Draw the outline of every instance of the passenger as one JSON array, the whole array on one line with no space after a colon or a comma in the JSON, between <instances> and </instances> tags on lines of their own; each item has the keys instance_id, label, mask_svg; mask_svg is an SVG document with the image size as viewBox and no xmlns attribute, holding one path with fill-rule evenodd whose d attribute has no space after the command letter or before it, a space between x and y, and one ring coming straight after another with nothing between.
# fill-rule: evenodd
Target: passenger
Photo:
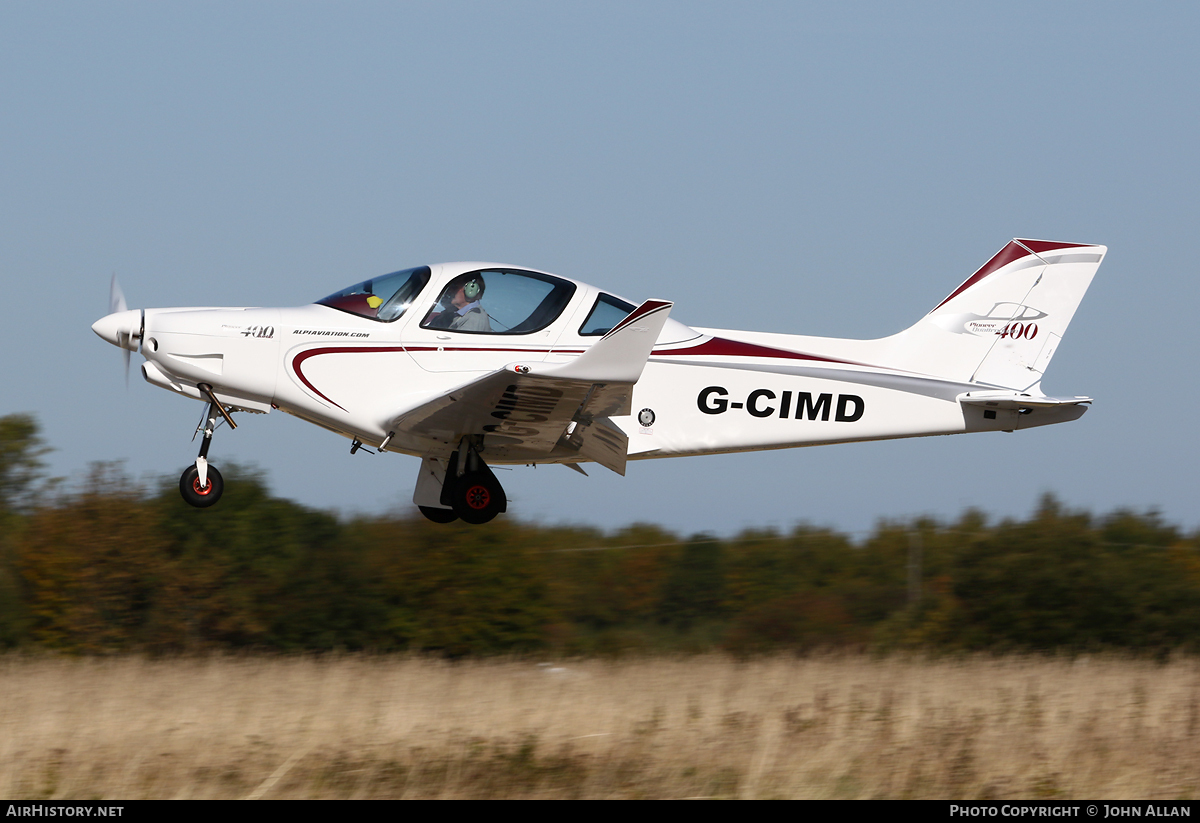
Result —
<instances>
[{"instance_id":1,"label":"passenger","mask_svg":"<svg viewBox=\"0 0 1200 823\"><path fill-rule=\"evenodd\" d=\"M490 318L480 303L487 286L482 278L476 274L465 274L456 278L449 283L438 305L446 303L446 296L450 295L450 306L439 313L432 313L426 327L469 332L491 332Z\"/></svg>"}]
</instances>

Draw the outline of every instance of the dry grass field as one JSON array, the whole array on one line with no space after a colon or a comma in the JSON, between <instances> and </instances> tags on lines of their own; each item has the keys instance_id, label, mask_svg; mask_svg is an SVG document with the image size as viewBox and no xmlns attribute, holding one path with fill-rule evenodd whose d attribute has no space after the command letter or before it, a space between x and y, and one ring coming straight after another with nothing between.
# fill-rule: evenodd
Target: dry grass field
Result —
<instances>
[{"instance_id":1,"label":"dry grass field","mask_svg":"<svg viewBox=\"0 0 1200 823\"><path fill-rule=\"evenodd\" d=\"M56 659L0 657L0 798L687 798L1193 798L1200 791L1200 661L1185 658L1166 664L1108 658L927 660L857 656L766 659L741 663L724 657L569 662L551 665L525 661L448 662L413 658Z\"/></svg>"}]
</instances>

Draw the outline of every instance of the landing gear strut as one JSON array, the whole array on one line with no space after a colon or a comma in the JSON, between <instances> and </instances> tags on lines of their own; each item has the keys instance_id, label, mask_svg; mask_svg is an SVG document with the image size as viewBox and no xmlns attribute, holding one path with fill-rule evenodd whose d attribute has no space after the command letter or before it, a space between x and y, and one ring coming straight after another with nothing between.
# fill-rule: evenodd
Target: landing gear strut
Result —
<instances>
[{"instance_id":1,"label":"landing gear strut","mask_svg":"<svg viewBox=\"0 0 1200 823\"><path fill-rule=\"evenodd\" d=\"M459 518L470 524L481 524L489 522L502 512L507 511L507 498L501 485L491 470L481 458L475 448L464 441L463 445L450 456L449 467L442 489L440 502ZM445 517L446 509L434 509L438 516ZM436 519L422 509L422 513L438 522L449 522Z\"/></svg>"},{"instance_id":2,"label":"landing gear strut","mask_svg":"<svg viewBox=\"0 0 1200 823\"><path fill-rule=\"evenodd\" d=\"M206 412L197 428L197 432L203 429L203 438L195 464L185 470L180 479L180 492L185 502L194 507L207 508L217 503L223 492L223 478L216 468L208 464L207 456L215 430L222 418L229 423L231 429L236 429L236 425L226 410L216 397L210 385L200 384L198 388L207 394L210 399Z\"/></svg>"}]
</instances>

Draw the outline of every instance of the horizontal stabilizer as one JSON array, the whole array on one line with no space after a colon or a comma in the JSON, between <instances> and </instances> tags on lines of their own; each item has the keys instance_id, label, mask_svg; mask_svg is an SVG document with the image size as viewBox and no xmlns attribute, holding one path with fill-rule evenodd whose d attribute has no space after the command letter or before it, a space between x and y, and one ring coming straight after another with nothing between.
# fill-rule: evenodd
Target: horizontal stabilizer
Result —
<instances>
[{"instance_id":1,"label":"horizontal stabilizer","mask_svg":"<svg viewBox=\"0 0 1200 823\"><path fill-rule=\"evenodd\" d=\"M1085 405L1092 403L1092 398L1079 396L1069 397L1032 396L1015 392L993 391L976 391L962 394L957 398L961 404L1001 409L1048 408L1064 406Z\"/></svg>"}]
</instances>

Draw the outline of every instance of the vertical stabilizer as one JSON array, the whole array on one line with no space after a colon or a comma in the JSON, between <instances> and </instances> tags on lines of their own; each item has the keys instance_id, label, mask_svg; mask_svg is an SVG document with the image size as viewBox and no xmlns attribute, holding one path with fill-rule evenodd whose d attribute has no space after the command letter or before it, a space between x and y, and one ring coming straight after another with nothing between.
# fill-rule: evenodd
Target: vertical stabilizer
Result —
<instances>
[{"instance_id":1,"label":"vertical stabilizer","mask_svg":"<svg viewBox=\"0 0 1200 823\"><path fill-rule=\"evenodd\" d=\"M936 376L1023 391L1038 384L1106 252L1105 246L1022 239L1014 239L914 326L886 340L891 365Z\"/></svg>"}]
</instances>

